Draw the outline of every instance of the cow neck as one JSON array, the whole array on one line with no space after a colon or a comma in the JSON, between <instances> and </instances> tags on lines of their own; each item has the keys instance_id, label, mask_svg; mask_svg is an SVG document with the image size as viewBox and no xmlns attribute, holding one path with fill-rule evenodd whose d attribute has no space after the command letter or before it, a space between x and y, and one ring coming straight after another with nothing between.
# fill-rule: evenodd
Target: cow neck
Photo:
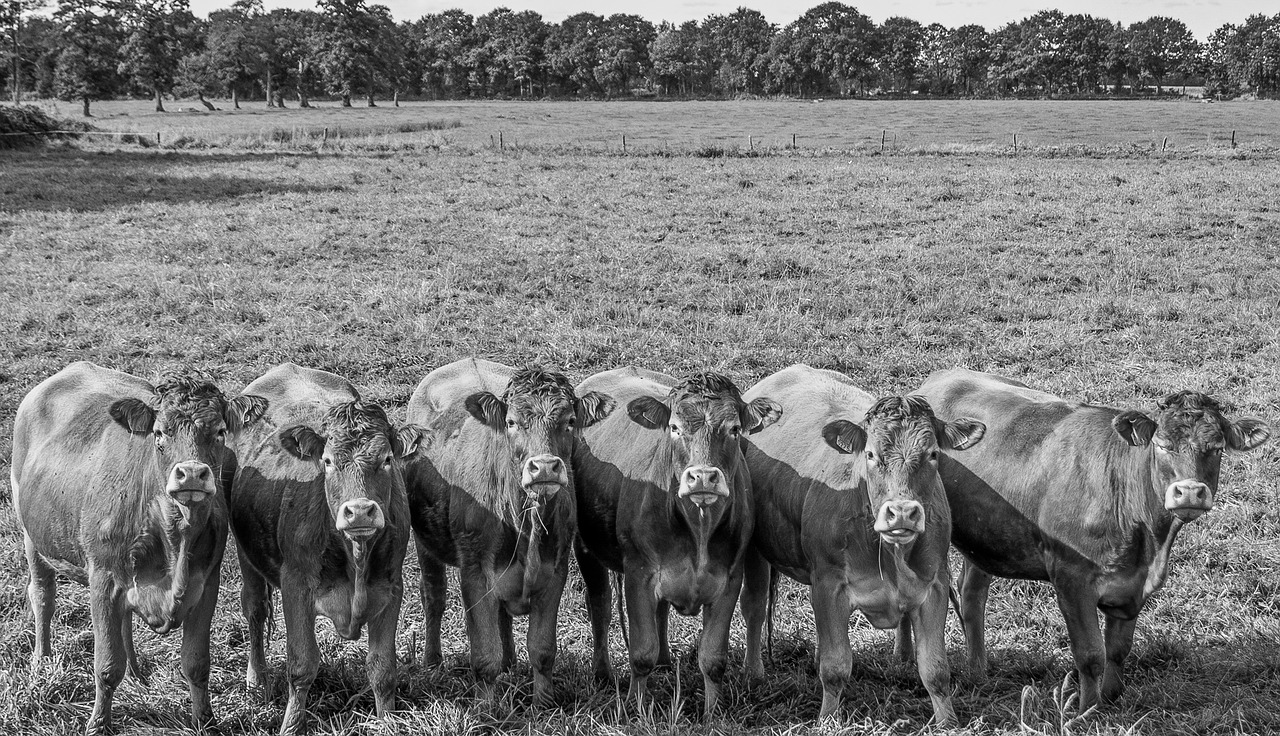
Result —
<instances>
[{"instance_id":1,"label":"cow neck","mask_svg":"<svg viewBox=\"0 0 1280 736\"><path fill-rule=\"evenodd\" d=\"M538 501L533 501L526 508L522 518L522 528L525 524L523 517L528 517L528 543L524 565L522 587L522 598L527 600L531 596L539 575L541 566L541 546L542 536L545 526L543 519L543 508L546 502Z\"/></svg>"},{"instance_id":2,"label":"cow neck","mask_svg":"<svg viewBox=\"0 0 1280 736\"><path fill-rule=\"evenodd\" d=\"M354 540L339 532L347 561L347 575L352 584L353 591L349 619L353 622L364 621L368 606L368 578L371 567L369 561L375 549L375 542L382 538L383 531L370 539Z\"/></svg>"},{"instance_id":3,"label":"cow neck","mask_svg":"<svg viewBox=\"0 0 1280 736\"><path fill-rule=\"evenodd\" d=\"M143 530L136 544L145 544L144 537L150 535L159 541L164 555L167 573L157 585L139 585L136 578L136 560L133 584L126 597L131 608L139 612L156 633L166 634L181 623L177 610L186 594L190 578L190 566L191 550L195 537L203 525L192 524L193 511L173 501L162 493L152 497L149 511L147 529ZM198 512L207 519L212 509L206 507Z\"/></svg>"},{"instance_id":4,"label":"cow neck","mask_svg":"<svg viewBox=\"0 0 1280 736\"><path fill-rule=\"evenodd\" d=\"M709 547L711 538L722 522L731 516L735 495L741 491L736 483L731 483L730 497L720 500L709 509L690 503L681 503L678 491L678 476L669 486L667 495L669 514L676 515L683 520L693 538L695 549L695 572L700 573L709 566Z\"/></svg>"},{"instance_id":5,"label":"cow neck","mask_svg":"<svg viewBox=\"0 0 1280 736\"><path fill-rule=\"evenodd\" d=\"M1166 514L1172 519L1162 539L1159 533L1161 525L1153 529L1158 546L1147 573L1143 586L1143 595L1144 599L1161 588L1167 579L1170 570L1171 554L1174 543L1185 523L1182 519L1175 517L1161 506L1161 511L1156 512ZM1154 450L1147 446L1145 452L1139 453L1144 456L1147 479L1146 488L1152 489L1153 496L1157 491L1154 480L1158 475L1155 467Z\"/></svg>"},{"instance_id":6,"label":"cow neck","mask_svg":"<svg viewBox=\"0 0 1280 736\"><path fill-rule=\"evenodd\" d=\"M922 578L920 574L910 566L909 559L925 539L919 537L908 545L888 544L877 536L879 550L878 554L883 564L883 559L886 555L890 558L896 577L893 586L899 598L911 601L917 601L922 599L931 582ZM880 578L884 579L883 570Z\"/></svg>"}]
</instances>

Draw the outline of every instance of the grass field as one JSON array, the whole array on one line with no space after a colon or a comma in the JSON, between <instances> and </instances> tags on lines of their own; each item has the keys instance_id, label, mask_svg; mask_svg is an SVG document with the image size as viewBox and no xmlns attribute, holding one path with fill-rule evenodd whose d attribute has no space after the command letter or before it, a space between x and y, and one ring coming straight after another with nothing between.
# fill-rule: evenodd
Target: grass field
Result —
<instances>
[{"instance_id":1,"label":"grass field","mask_svg":"<svg viewBox=\"0 0 1280 736\"><path fill-rule=\"evenodd\" d=\"M1198 151L1229 147L1235 130L1237 144L1247 150L1280 148L1280 101L1258 101L1205 104L1195 101L927 101L774 100L727 102L433 102L346 108L324 100L317 109L268 109L263 102L244 103L238 112L219 100L220 112L207 113L195 102L167 102L169 113L154 113L151 101L95 102L95 124L106 130L125 131L151 139L160 132L162 145L199 140L225 145L243 145L247 139L268 147L315 145L329 127L329 145L337 147L353 133L380 132L369 144L391 147L440 146L468 150L499 145L540 150L620 151L625 135L629 152L679 151L693 148L768 149L796 145L802 150L880 151L883 137L885 150L966 151L1011 151L1015 133L1020 147L1120 151L1176 150ZM460 126L439 131L399 131L411 123ZM48 102L48 107L69 118L79 115L78 105Z\"/></svg>"},{"instance_id":2,"label":"grass field","mask_svg":"<svg viewBox=\"0 0 1280 736\"><path fill-rule=\"evenodd\" d=\"M996 371L1073 399L1142 408L1173 388L1205 389L1249 414L1280 422L1280 170L1269 156L1012 157L1001 155L902 156L632 157L443 146L439 151L182 151L88 144L5 156L0 181L0 495L6 497L13 411L24 392L71 360L86 359L145 376L179 362L211 367L232 390L284 359L343 374L398 415L416 382L433 367L467 354L560 367L575 379L628 362L674 373L705 367L727 372L744 386L795 361L847 372L876 394L910 390L932 369L956 365ZM980 687L965 681L961 637L954 617L948 630L960 720L974 733L1262 733L1279 731L1280 655L1280 451L1275 443L1225 463L1219 506L1179 538L1171 582L1143 613L1121 705L1074 723L1055 692L1071 665L1064 626L1046 585L996 583L987 633L994 676ZM855 673L838 719L814 726L821 691L812 666L812 618L805 589L783 585L775 657L763 683L741 676L741 623L735 623L725 716L708 727L697 722L702 687L693 661L655 678L653 711L633 714L590 681L589 630L576 576L562 601L558 708L532 709L526 665L504 682L497 703L483 703L465 666L466 646L456 594L446 617L446 667L427 672L408 657L420 611L414 568L400 635L403 712L379 724L363 672L363 644L342 642L322 623L324 664L312 696L315 732L493 733L911 733L924 727L931 709L913 668L893 663L889 636L854 618ZM32 642L20 535L8 500L0 505L0 732L74 735L82 729L92 700L87 597L75 584L59 587L54 664L33 676L26 669ZM244 689L245 656L234 553L229 555L214 636L213 708L229 733L262 734L278 728L284 699L262 703ZM149 691L127 681L117 696L117 726L123 733L157 733L182 727L187 707L175 660L177 641L138 630L138 649L153 672ZM423 116L463 123L431 134L479 142L496 125L439 106ZM102 119L101 125L211 124L209 136L231 136L221 117L137 116ZM533 104L509 108L566 119L605 106ZM697 624L677 617L672 628L676 649L688 656ZM1236 111L1233 106L1163 104L1166 109ZM284 662L280 632L269 653L277 675ZM634 104L656 124L667 106ZM725 130L717 124L675 120L673 126ZM615 665L627 672L615 625ZM800 106L820 117L839 105Z\"/></svg>"}]
</instances>

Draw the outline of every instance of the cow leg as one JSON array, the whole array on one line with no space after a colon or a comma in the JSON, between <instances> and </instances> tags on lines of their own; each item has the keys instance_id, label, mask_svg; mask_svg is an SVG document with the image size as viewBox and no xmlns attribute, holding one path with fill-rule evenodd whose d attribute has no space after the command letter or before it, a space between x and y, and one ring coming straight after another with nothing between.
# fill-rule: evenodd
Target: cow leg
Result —
<instances>
[{"instance_id":1,"label":"cow leg","mask_svg":"<svg viewBox=\"0 0 1280 736\"><path fill-rule=\"evenodd\" d=\"M1096 594L1084 590L1072 581L1054 580L1058 604L1064 616L1079 679L1080 712L1099 704L1099 681L1104 672L1105 648L1103 637L1098 625L1096 604L1097 600Z\"/></svg>"},{"instance_id":2,"label":"cow leg","mask_svg":"<svg viewBox=\"0 0 1280 736\"><path fill-rule=\"evenodd\" d=\"M56 580L54 571L40 556L29 534L24 531L24 543L29 571L28 596L35 624L35 644L32 657L32 668L35 668L41 659L52 656L51 635L51 624L54 611L56 588Z\"/></svg>"},{"instance_id":3,"label":"cow leg","mask_svg":"<svg viewBox=\"0 0 1280 736\"><path fill-rule=\"evenodd\" d=\"M749 548L745 554L744 563L743 584L741 593L740 606L746 629L746 651L744 661L744 669L751 678L763 678L765 673L763 664L762 647L763 630L768 611L768 601L771 579L771 568L760 553L753 548Z\"/></svg>"},{"instance_id":4,"label":"cow leg","mask_svg":"<svg viewBox=\"0 0 1280 736\"><path fill-rule=\"evenodd\" d=\"M719 701L725 674L730 627L734 610L742 584L742 576L738 575L728 579L724 593L704 609L702 634L699 642L698 661L704 680L704 718L709 719L715 711Z\"/></svg>"},{"instance_id":5,"label":"cow leg","mask_svg":"<svg viewBox=\"0 0 1280 736\"><path fill-rule=\"evenodd\" d=\"M673 665L673 659L670 647L669 636L670 602L664 600L657 603L657 633L659 650L656 665L666 667Z\"/></svg>"},{"instance_id":6,"label":"cow leg","mask_svg":"<svg viewBox=\"0 0 1280 736\"><path fill-rule=\"evenodd\" d=\"M502 659L501 668L502 672L508 672L514 667L516 659L515 648L512 631L513 627L513 619L509 612L500 604L498 610L499 625L502 647Z\"/></svg>"},{"instance_id":7,"label":"cow leg","mask_svg":"<svg viewBox=\"0 0 1280 736\"><path fill-rule=\"evenodd\" d=\"M95 736L110 730L112 701L114 693L124 676L127 662L127 657L122 636L122 620L127 613L123 591L118 589L110 572L94 569L91 565L89 572L90 604L94 643L95 702L86 729L87 736Z\"/></svg>"},{"instance_id":8,"label":"cow leg","mask_svg":"<svg viewBox=\"0 0 1280 736\"><path fill-rule=\"evenodd\" d=\"M1136 619L1124 620L1106 616L1104 634L1107 661L1105 667L1101 693L1103 703L1110 704L1117 702L1124 691L1123 673L1125 661L1132 648Z\"/></svg>"},{"instance_id":9,"label":"cow leg","mask_svg":"<svg viewBox=\"0 0 1280 736\"><path fill-rule=\"evenodd\" d=\"M122 639L126 656L126 673L145 687L149 687L149 679L143 674L139 665L133 638L133 616L131 612L126 611L122 617Z\"/></svg>"},{"instance_id":10,"label":"cow leg","mask_svg":"<svg viewBox=\"0 0 1280 736\"><path fill-rule=\"evenodd\" d=\"M376 712L379 718L385 717L389 712L395 710L398 679L396 652L396 630L403 599L403 584L397 571L394 581L391 596L383 610L368 622L368 649L366 659L368 677L375 696Z\"/></svg>"},{"instance_id":11,"label":"cow leg","mask_svg":"<svg viewBox=\"0 0 1280 736\"><path fill-rule=\"evenodd\" d=\"M213 725L214 719L209 699L208 684L211 664L210 655L211 626L216 609L217 598L220 586L220 558L208 574L200 599L187 616L183 623L181 663L184 678L187 682L191 699L192 727L197 730Z\"/></svg>"},{"instance_id":12,"label":"cow leg","mask_svg":"<svg viewBox=\"0 0 1280 736\"><path fill-rule=\"evenodd\" d=\"M823 688L823 698L818 719L824 718L835 712L840 705L843 689L851 673L852 665L852 651L848 633L849 621L852 610L848 597L844 594L842 582L834 577L827 579L814 575L811 591L811 600L815 618L818 643L818 672Z\"/></svg>"},{"instance_id":13,"label":"cow leg","mask_svg":"<svg viewBox=\"0 0 1280 736\"><path fill-rule=\"evenodd\" d=\"M899 629L914 630L918 646L917 665L921 680L929 693L934 709L934 723L943 728L955 728L957 721L952 701L950 675L945 639L945 629L949 603L949 583L944 570L941 581L935 581L920 607L911 611L909 625L905 620Z\"/></svg>"},{"instance_id":14,"label":"cow leg","mask_svg":"<svg viewBox=\"0 0 1280 736\"><path fill-rule=\"evenodd\" d=\"M296 574L288 570L281 570L281 599L286 631L286 653L289 694L285 713L281 726L281 735L303 734L306 726L306 709L309 691L318 671L320 656L315 630L315 620L314 599L310 591L288 581Z\"/></svg>"},{"instance_id":15,"label":"cow leg","mask_svg":"<svg viewBox=\"0 0 1280 736\"><path fill-rule=\"evenodd\" d=\"M591 622L593 642L593 669L595 678L601 685L613 682L613 673L608 648L608 639L612 613L612 593L608 570L586 550L579 541L575 546L575 554L584 582L586 602Z\"/></svg>"},{"instance_id":16,"label":"cow leg","mask_svg":"<svg viewBox=\"0 0 1280 736\"><path fill-rule=\"evenodd\" d=\"M962 622L966 644L970 679L975 682L981 682L986 679L989 665L985 644L985 611L992 577L967 559L962 563L960 588Z\"/></svg>"},{"instance_id":17,"label":"cow leg","mask_svg":"<svg viewBox=\"0 0 1280 736\"><path fill-rule=\"evenodd\" d=\"M894 648L895 656L900 662L907 663L911 662L916 656L913 638L912 619L905 616L895 630L895 642Z\"/></svg>"},{"instance_id":18,"label":"cow leg","mask_svg":"<svg viewBox=\"0 0 1280 736\"><path fill-rule=\"evenodd\" d=\"M421 576L420 595L424 617L424 641L423 661L426 667L438 667L442 662L441 628L447 600L447 582L445 565L426 552L423 544L419 541L416 545Z\"/></svg>"},{"instance_id":19,"label":"cow leg","mask_svg":"<svg viewBox=\"0 0 1280 736\"><path fill-rule=\"evenodd\" d=\"M557 650L557 632L559 604L562 596L565 577L558 574L548 580L548 584L534 597L529 617L527 639L527 649L534 680L533 685L534 703L542 708L554 705L554 688L552 676Z\"/></svg>"},{"instance_id":20,"label":"cow leg","mask_svg":"<svg viewBox=\"0 0 1280 736\"><path fill-rule=\"evenodd\" d=\"M659 652L658 603L653 593L650 576L643 570L626 571L623 576L627 616L630 627L629 654L631 673L628 699L636 703L638 710L643 711L645 697L647 690L647 679L658 660Z\"/></svg>"},{"instance_id":21,"label":"cow leg","mask_svg":"<svg viewBox=\"0 0 1280 736\"><path fill-rule=\"evenodd\" d=\"M260 690L265 701L269 702L271 698L269 673L267 667L265 649L265 629L272 615L272 609L269 584L266 579L255 570L241 551L239 555L242 584L240 597L242 613L246 623L249 647L246 677L246 684L249 689Z\"/></svg>"},{"instance_id":22,"label":"cow leg","mask_svg":"<svg viewBox=\"0 0 1280 736\"><path fill-rule=\"evenodd\" d=\"M500 603L488 586L487 578L479 567L469 565L462 568L460 576L462 598L466 614L466 626L470 649L470 659L474 674L481 683L490 688L502 671L503 646L499 613Z\"/></svg>"}]
</instances>

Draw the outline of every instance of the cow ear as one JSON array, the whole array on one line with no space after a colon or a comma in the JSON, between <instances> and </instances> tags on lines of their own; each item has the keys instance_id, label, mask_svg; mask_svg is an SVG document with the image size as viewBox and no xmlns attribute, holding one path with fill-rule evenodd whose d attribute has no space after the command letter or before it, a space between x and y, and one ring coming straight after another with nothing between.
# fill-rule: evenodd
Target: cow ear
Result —
<instances>
[{"instance_id":1,"label":"cow ear","mask_svg":"<svg viewBox=\"0 0 1280 736\"><path fill-rule=\"evenodd\" d=\"M481 423L494 429L503 429L506 421L507 406L501 399L489 392L478 392L467 397L465 401L465 407L469 414Z\"/></svg>"},{"instance_id":2,"label":"cow ear","mask_svg":"<svg viewBox=\"0 0 1280 736\"><path fill-rule=\"evenodd\" d=\"M670 408L660 400L650 396L640 396L629 403L627 407L628 414L633 421L647 429L666 429L671 417Z\"/></svg>"},{"instance_id":3,"label":"cow ear","mask_svg":"<svg viewBox=\"0 0 1280 736\"><path fill-rule=\"evenodd\" d=\"M865 430L858 424L845 420L837 420L828 424L823 428L822 433L826 443L838 452L845 454L858 454L865 448L867 437Z\"/></svg>"},{"instance_id":4,"label":"cow ear","mask_svg":"<svg viewBox=\"0 0 1280 736\"><path fill-rule=\"evenodd\" d=\"M419 425L409 424L400 428L397 433L397 442L399 446L397 450L398 457L407 459L415 455L428 435L428 430Z\"/></svg>"},{"instance_id":5,"label":"cow ear","mask_svg":"<svg viewBox=\"0 0 1280 736\"><path fill-rule=\"evenodd\" d=\"M759 397L746 404L742 412L742 421L749 434L755 434L776 422L782 415L783 411L781 406L773 400L763 397Z\"/></svg>"},{"instance_id":6,"label":"cow ear","mask_svg":"<svg viewBox=\"0 0 1280 736\"><path fill-rule=\"evenodd\" d=\"M154 426L156 415L156 410L140 399L132 398L126 398L114 402L109 408L109 414L116 422L133 434L149 434Z\"/></svg>"},{"instance_id":7,"label":"cow ear","mask_svg":"<svg viewBox=\"0 0 1280 736\"><path fill-rule=\"evenodd\" d=\"M1112 422L1113 429L1132 446L1143 446L1150 442L1157 428L1156 422L1142 412L1134 410L1128 410L1116 416Z\"/></svg>"},{"instance_id":8,"label":"cow ear","mask_svg":"<svg viewBox=\"0 0 1280 736\"><path fill-rule=\"evenodd\" d=\"M938 443L942 448L959 451L966 450L979 442L985 434L986 428L985 423L969 418L959 418L951 422L946 423L938 422L939 426L937 433Z\"/></svg>"},{"instance_id":9,"label":"cow ear","mask_svg":"<svg viewBox=\"0 0 1280 736\"><path fill-rule=\"evenodd\" d=\"M242 395L236 397L229 402L224 413L224 421L230 434L234 435L239 433L243 427L251 425L264 415L268 407L268 399L255 395Z\"/></svg>"},{"instance_id":10,"label":"cow ear","mask_svg":"<svg viewBox=\"0 0 1280 736\"><path fill-rule=\"evenodd\" d=\"M598 423L610 415L616 407L616 402L611 396L599 392L591 391L578 398L577 414L580 428L584 429Z\"/></svg>"},{"instance_id":11,"label":"cow ear","mask_svg":"<svg viewBox=\"0 0 1280 736\"><path fill-rule=\"evenodd\" d=\"M1263 444L1270 438L1271 432L1267 423L1261 420L1253 418L1242 418L1231 423L1227 435L1228 446L1233 450L1241 451L1251 450Z\"/></svg>"},{"instance_id":12,"label":"cow ear","mask_svg":"<svg viewBox=\"0 0 1280 736\"><path fill-rule=\"evenodd\" d=\"M306 425L295 425L284 429L279 434L279 441L283 449L291 455L301 460L312 460L317 459L322 455L327 439Z\"/></svg>"}]
</instances>

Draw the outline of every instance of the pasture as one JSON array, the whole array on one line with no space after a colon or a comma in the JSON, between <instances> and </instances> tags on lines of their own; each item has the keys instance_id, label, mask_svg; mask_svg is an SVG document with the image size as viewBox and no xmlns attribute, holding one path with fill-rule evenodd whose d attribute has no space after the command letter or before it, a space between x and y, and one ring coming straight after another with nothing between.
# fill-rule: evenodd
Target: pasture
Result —
<instances>
[{"instance_id":1,"label":"pasture","mask_svg":"<svg viewBox=\"0 0 1280 736\"><path fill-rule=\"evenodd\" d=\"M1075 157L992 155L952 128L920 129L921 150L961 144L955 156L776 155L757 158L593 155L587 142L610 123L682 128L685 138L747 137L734 112L771 124L770 140L801 123L853 131L846 110L898 115L905 131L920 103L765 104L488 104L168 116L103 111L100 127L190 135L242 142L209 150L146 149L97 143L5 155L0 178L0 523L0 731L78 735L92 703L87 595L73 583L59 586L53 663L30 675L31 630L21 538L8 497L10 439L15 405L31 387L72 360L86 359L150 378L164 366L187 363L211 368L234 391L285 359L343 374L400 420L412 387L432 368L466 354L559 367L575 379L628 363L677 374L700 367L726 372L744 387L794 361L844 371L877 395L909 391L934 369L957 365L998 372L1072 399L1143 409L1174 388L1204 389L1246 413L1280 423L1280 175L1273 158L1193 140L1207 155ZM972 733L1259 733L1280 730L1280 448L1275 443L1225 461L1219 505L1179 537L1170 583L1143 612L1121 704L1077 721L1060 687L1072 666L1064 627L1048 586L996 581L987 618L993 677L981 686L965 679L962 638L953 616L948 635L959 719ZM445 666L430 672L412 660L420 608L412 562L399 638L402 712L379 724L364 674L363 642L347 643L321 623L322 669L311 694L316 733L702 733L700 679L690 648L700 623L673 616L672 637L681 665L652 678L653 708L638 714L591 681L590 632L575 571L562 601L557 709L533 709L525 657L486 704L469 673L455 580L445 621ZM724 714L709 726L716 733L912 733L926 726L931 706L913 667L893 662L890 636L854 618L855 674L836 720L814 726L821 690L812 664L813 622L806 589L781 584L774 651L763 683L742 675L742 625L735 618ZM229 549L214 633L213 707L227 734L273 734L283 712L283 630L278 628L268 655L279 685L267 704L244 687L246 651L235 556ZM177 640L136 628L151 687L126 680L115 701L121 733L153 733L184 727L187 704L176 661ZM443 137L439 149L384 151L378 144L320 151L254 150L254 132L337 119L369 128L422 118L460 121L461 127L410 134ZM1267 104L1142 103L1196 129L1202 114L1244 115L1262 138ZM1032 111L1045 127L1044 147L1098 124L1077 120L1047 133L1064 103L937 103ZM827 147L878 148L882 119L868 119L875 146L861 128ZM518 130L514 151L489 150L489 134ZM981 115L956 112L984 136L998 127ZM614 667L628 671L615 621ZM703 106L721 117L700 123Z\"/></svg>"}]
</instances>

